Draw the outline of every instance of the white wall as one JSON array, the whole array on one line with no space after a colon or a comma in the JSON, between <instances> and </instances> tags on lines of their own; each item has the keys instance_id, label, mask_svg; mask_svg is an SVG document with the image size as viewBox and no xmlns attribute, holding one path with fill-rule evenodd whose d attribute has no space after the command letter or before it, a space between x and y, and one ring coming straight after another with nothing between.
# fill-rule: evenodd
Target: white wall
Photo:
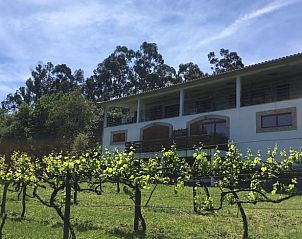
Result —
<instances>
[{"instance_id":1,"label":"white wall","mask_svg":"<svg viewBox=\"0 0 302 239\"><path fill-rule=\"evenodd\" d=\"M124 149L124 144L120 145L110 145L111 132L114 131L127 130L127 141L136 141L140 140L140 129L145 126L152 123L159 122L169 123L173 125L173 129L187 128L187 122L197 117L209 115L215 115L228 116L230 119L230 139L237 143L239 147L242 151L246 151L248 148L254 151L259 150L266 152L268 147L272 147L276 145L281 149L288 149L292 147L299 150L302 145L302 139L286 140L277 140L280 139L302 138L302 99L297 100L291 100L244 107L212 112L184 116L158 120L138 123L139 124L131 124L104 128L103 135L103 146L112 149L116 147L119 149ZM297 130L274 132L256 133L256 112L269 110L273 110L288 107L297 107ZM253 141L260 141L261 142L250 142Z\"/></svg>"}]
</instances>

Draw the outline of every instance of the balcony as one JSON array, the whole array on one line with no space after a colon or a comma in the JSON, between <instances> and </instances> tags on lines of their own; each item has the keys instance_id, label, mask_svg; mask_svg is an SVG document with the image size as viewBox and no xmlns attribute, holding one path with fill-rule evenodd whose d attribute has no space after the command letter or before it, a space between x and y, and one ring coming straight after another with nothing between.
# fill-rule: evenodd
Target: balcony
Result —
<instances>
[{"instance_id":1,"label":"balcony","mask_svg":"<svg viewBox=\"0 0 302 239\"><path fill-rule=\"evenodd\" d=\"M157 139L137 141L127 142L125 144L125 148L126 152L130 152L130 147L133 147L136 153L159 152L164 148L168 149L173 145L175 145L177 150L181 151L184 150L191 150L197 147L202 146L205 148L217 148L223 150L227 148L228 141L228 137L223 136L216 134L218 135L200 135L184 136L174 137L167 139Z\"/></svg>"},{"instance_id":2,"label":"balcony","mask_svg":"<svg viewBox=\"0 0 302 239\"><path fill-rule=\"evenodd\" d=\"M155 120L168 118L175 117L179 116L179 104L171 104L173 105L169 105L165 106L161 105L154 106L151 108L147 110L141 110L140 112L141 118L141 122L150 121Z\"/></svg>"},{"instance_id":3,"label":"balcony","mask_svg":"<svg viewBox=\"0 0 302 239\"><path fill-rule=\"evenodd\" d=\"M283 73L276 71L274 74L270 73L266 75L262 75L258 78L254 78L253 76L242 77L242 83L241 106L248 106L269 103L287 100L302 98L302 78L300 73L298 74L290 72Z\"/></svg>"},{"instance_id":4,"label":"balcony","mask_svg":"<svg viewBox=\"0 0 302 239\"><path fill-rule=\"evenodd\" d=\"M124 115L112 116L108 116L107 121L107 126L110 127L122 125L136 123L136 113L134 113L130 115Z\"/></svg>"}]
</instances>

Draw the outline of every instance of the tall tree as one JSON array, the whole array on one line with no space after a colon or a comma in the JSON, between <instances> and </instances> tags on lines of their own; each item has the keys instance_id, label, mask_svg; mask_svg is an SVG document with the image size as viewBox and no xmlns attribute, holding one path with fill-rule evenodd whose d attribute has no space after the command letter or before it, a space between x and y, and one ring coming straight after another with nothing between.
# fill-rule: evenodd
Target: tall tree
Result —
<instances>
[{"instance_id":1,"label":"tall tree","mask_svg":"<svg viewBox=\"0 0 302 239\"><path fill-rule=\"evenodd\" d=\"M174 68L164 63L163 57L158 51L157 45L154 43L143 42L138 51L131 50L124 46L118 46L112 54L111 54L101 63L97 67L94 71L92 76L87 79L83 88L84 95L89 99L95 101L103 101L118 97L126 96L132 94L134 94L148 90L166 86L177 83L178 79L176 76L176 72Z\"/></svg>"},{"instance_id":2,"label":"tall tree","mask_svg":"<svg viewBox=\"0 0 302 239\"><path fill-rule=\"evenodd\" d=\"M186 82L192 80L197 79L201 77L205 76L205 75L200 69L198 65L193 63L194 62L188 62L190 63L180 64L179 67L178 73L177 75L181 82Z\"/></svg>"},{"instance_id":3,"label":"tall tree","mask_svg":"<svg viewBox=\"0 0 302 239\"><path fill-rule=\"evenodd\" d=\"M98 64L97 68L94 70L93 75L86 80L86 83L83 88L83 91L87 98L94 101L103 101L111 99L111 98L125 96L131 93L135 84L133 72L131 67L133 63L134 51L124 46L118 46L113 53L108 56L103 62Z\"/></svg>"},{"instance_id":4,"label":"tall tree","mask_svg":"<svg viewBox=\"0 0 302 239\"><path fill-rule=\"evenodd\" d=\"M3 102L2 100L2 108L8 111L15 111L20 105L24 103L30 105L36 102L42 96L48 94L60 92L67 93L79 88L84 81L83 71L80 69L73 74L70 68L65 64L61 64L54 66L50 61L44 65L41 63L37 65L35 69L31 72L31 76L26 82L26 87L21 87L13 94L9 94Z\"/></svg>"},{"instance_id":5,"label":"tall tree","mask_svg":"<svg viewBox=\"0 0 302 239\"><path fill-rule=\"evenodd\" d=\"M0 146L1 144L0 153L4 154L9 155L15 150L22 151L27 151L30 149L31 141L31 137L32 115L33 111L31 107L26 104L21 104L17 111L12 114L7 114L2 110L0 114Z\"/></svg>"},{"instance_id":6,"label":"tall tree","mask_svg":"<svg viewBox=\"0 0 302 239\"><path fill-rule=\"evenodd\" d=\"M38 156L54 151L71 151L73 145L75 140L79 141L79 136L84 135L91 139L93 135L93 128L97 127L96 121L100 119L93 105L80 94L79 90L68 93L58 93L43 95L37 101L34 106L30 106L24 103L15 112L8 114L3 110L0 111L0 154L4 153L8 155L15 150L27 152L32 154Z\"/></svg>"},{"instance_id":7,"label":"tall tree","mask_svg":"<svg viewBox=\"0 0 302 239\"><path fill-rule=\"evenodd\" d=\"M211 65L214 65L210 68L213 70L213 74L217 74L242 68L245 66L243 65L241 57L236 53L238 52L231 52L227 49L222 48L220 51L220 55L221 57L219 60L218 56L217 58L214 52L210 52L208 55L208 59Z\"/></svg>"},{"instance_id":8,"label":"tall tree","mask_svg":"<svg viewBox=\"0 0 302 239\"><path fill-rule=\"evenodd\" d=\"M176 73L174 68L165 64L162 55L158 51L156 43L151 43L143 42L138 51L136 51L136 58L134 63L134 67L135 76L138 82L138 87L136 90L137 92L141 92L145 91L149 89L153 89L163 87L177 82Z\"/></svg>"},{"instance_id":9,"label":"tall tree","mask_svg":"<svg viewBox=\"0 0 302 239\"><path fill-rule=\"evenodd\" d=\"M54 150L57 151L63 150L64 151L70 151L73 143L79 134L87 133L91 133L91 128L99 116L94 114L95 110L93 105L83 97L79 91L75 91L68 93L59 93L42 96L37 102L34 108L32 120L32 136L33 144L36 148L33 150L37 152L48 153Z\"/></svg>"}]
</instances>

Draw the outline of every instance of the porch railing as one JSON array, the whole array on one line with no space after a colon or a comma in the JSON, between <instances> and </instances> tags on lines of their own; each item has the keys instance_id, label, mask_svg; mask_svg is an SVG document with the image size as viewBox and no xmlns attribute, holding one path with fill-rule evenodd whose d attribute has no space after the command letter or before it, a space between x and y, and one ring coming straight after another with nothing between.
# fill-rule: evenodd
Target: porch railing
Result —
<instances>
[{"instance_id":1,"label":"porch railing","mask_svg":"<svg viewBox=\"0 0 302 239\"><path fill-rule=\"evenodd\" d=\"M128 153L131 149L132 146L136 153L155 152L160 152L164 148L169 148L173 145L175 145L177 150L188 150L193 149L202 145L203 147L208 148L214 148L218 147L220 149L227 149L228 138L224 136L216 135L193 135L191 136L183 136L175 138L163 139L145 140L139 141L125 142L125 149Z\"/></svg>"}]
</instances>

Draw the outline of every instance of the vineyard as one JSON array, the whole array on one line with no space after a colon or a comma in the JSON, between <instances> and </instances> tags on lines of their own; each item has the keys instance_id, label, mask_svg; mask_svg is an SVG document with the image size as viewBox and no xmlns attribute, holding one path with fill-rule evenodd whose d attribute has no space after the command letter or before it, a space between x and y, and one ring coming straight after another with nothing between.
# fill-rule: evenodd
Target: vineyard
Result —
<instances>
[{"instance_id":1,"label":"vineyard","mask_svg":"<svg viewBox=\"0 0 302 239\"><path fill-rule=\"evenodd\" d=\"M147 160L136 158L135 152L106 152L103 156L98 149L85 152L80 155L51 154L40 159L34 159L25 154L15 153L9 158L1 157L0 173L2 188L1 210L2 220L0 231L2 238L133 238L275 238L298 238L302 231L300 211L300 174L299 167L302 157L301 151L280 151L276 148L269 150L267 155L251 154L242 155L234 145L230 145L227 152L217 152L211 157L202 149L198 149L194 155L194 162L190 164L184 159L178 156L174 147L163 151L162 156Z\"/></svg>"},{"instance_id":2,"label":"vineyard","mask_svg":"<svg viewBox=\"0 0 302 239\"><path fill-rule=\"evenodd\" d=\"M156 190L148 207L143 209L148 225L148 230L146 234L146 238L166 238L170 239L177 238L241 238L242 226L240 215L238 218L236 206L228 206L218 213L211 215L195 215L192 209L191 188L185 188L175 195L172 187L160 185ZM77 233L77 238L83 239L110 238L134 238L135 234L132 229L133 207L129 201L129 199L124 193L117 194L114 186L110 184L104 184L104 193L101 197L90 193L83 193L79 194L79 204L72 207L72 222ZM299 238L302 232L301 201L301 197L297 197L278 205L266 204L253 205L247 206L246 212L249 218L251 238ZM17 199L16 194L10 194L7 201L7 210L15 213L8 216L13 218L7 220L5 225L3 238L18 239L24 238L39 239L43 236L44 239L62 238L62 222L53 210L43 206L33 200L28 200L26 219L20 221L17 217L22 208L20 203ZM143 202L146 202L149 195L149 191L143 191ZM219 195L218 190L212 193Z\"/></svg>"}]
</instances>

